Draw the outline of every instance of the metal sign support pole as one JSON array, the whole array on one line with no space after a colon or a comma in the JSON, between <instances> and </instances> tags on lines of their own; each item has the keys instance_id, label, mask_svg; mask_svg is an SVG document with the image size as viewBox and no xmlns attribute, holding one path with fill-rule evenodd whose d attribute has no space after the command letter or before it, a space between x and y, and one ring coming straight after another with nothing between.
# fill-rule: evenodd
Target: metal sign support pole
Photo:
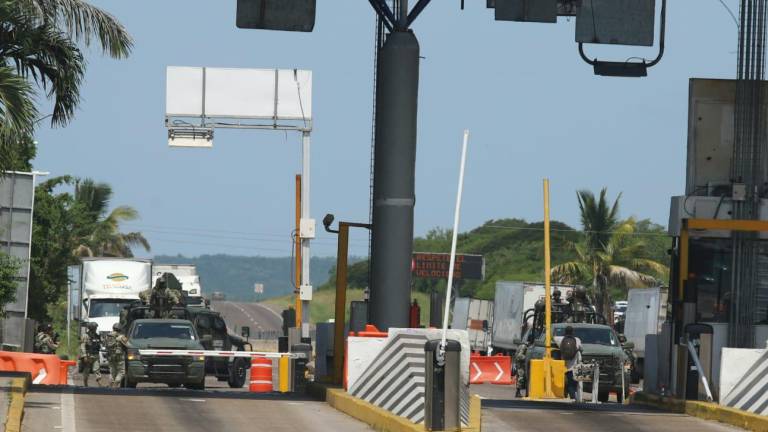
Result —
<instances>
[{"instance_id":1,"label":"metal sign support pole","mask_svg":"<svg viewBox=\"0 0 768 432\"><path fill-rule=\"evenodd\" d=\"M301 199L301 215L302 219L306 220L310 218L310 143L310 131L302 130L302 176ZM301 241L301 252L302 260L301 283L304 286L310 286L310 263L311 259L310 250L310 239L302 236ZM302 299L302 337L309 337L310 308L309 301Z\"/></svg>"}]
</instances>

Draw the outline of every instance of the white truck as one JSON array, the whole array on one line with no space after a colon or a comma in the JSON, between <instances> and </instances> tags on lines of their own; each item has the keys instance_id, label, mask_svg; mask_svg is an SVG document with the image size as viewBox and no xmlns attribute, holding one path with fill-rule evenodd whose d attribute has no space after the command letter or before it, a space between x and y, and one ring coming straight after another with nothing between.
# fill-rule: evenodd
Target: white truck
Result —
<instances>
[{"instance_id":1,"label":"white truck","mask_svg":"<svg viewBox=\"0 0 768 432\"><path fill-rule=\"evenodd\" d=\"M628 290L628 302L625 314L624 334L628 341L634 343L635 367L635 380L642 378L645 353L645 336L651 334L659 334L666 318L667 308L668 289L664 287L656 287L654 288L636 288Z\"/></svg>"},{"instance_id":2,"label":"white truck","mask_svg":"<svg viewBox=\"0 0 768 432\"><path fill-rule=\"evenodd\" d=\"M497 281L495 289L492 334L492 341L493 351L510 354L514 353L518 349L515 341L521 339L522 335L523 320L525 312L534 308L534 304L540 299L544 299L545 287L543 283L537 283L513 281ZM552 291L556 289L560 290L563 301L569 296L575 286L571 285L556 285L551 285Z\"/></svg>"},{"instance_id":3,"label":"white truck","mask_svg":"<svg viewBox=\"0 0 768 432\"><path fill-rule=\"evenodd\" d=\"M491 339L490 329L493 327L493 313L494 305L492 301L464 297L460 297L455 300L453 307L451 329L468 330L469 341L471 350L476 352L487 353L490 347Z\"/></svg>"},{"instance_id":4,"label":"white truck","mask_svg":"<svg viewBox=\"0 0 768 432\"><path fill-rule=\"evenodd\" d=\"M120 313L124 307L139 300L139 294L151 287L151 272L152 264L151 260L128 258L83 258L80 273L80 280L76 282L79 287L79 318L84 333L87 324L92 322L97 324L97 331L102 334L112 331L112 326L120 320ZM102 351L102 364L106 364L103 357L105 351Z\"/></svg>"},{"instance_id":5,"label":"white truck","mask_svg":"<svg viewBox=\"0 0 768 432\"><path fill-rule=\"evenodd\" d=\"M185 293L187 305L194 306L201 306L205 305L202 293L202 288L196 266L191 264L155 264L152 268L152 286L160 276L165 273L172 273L182 285L182 289Z\"/></svg>"}]
</instances>

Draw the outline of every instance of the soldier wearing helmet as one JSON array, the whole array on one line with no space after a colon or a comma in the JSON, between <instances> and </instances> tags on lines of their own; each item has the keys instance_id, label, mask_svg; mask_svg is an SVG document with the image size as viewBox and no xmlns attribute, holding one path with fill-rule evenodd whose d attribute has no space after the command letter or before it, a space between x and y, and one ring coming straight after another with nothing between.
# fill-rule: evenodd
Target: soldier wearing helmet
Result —
<instances>
[{"instance_id":1,"label":"soldier wearing helmet","mask_svg":"<svg viewBox=\"0 0 768 432\"><path fill-rule=\"evenodd\" d=\"M122 334L120 324L116 322L113 326L113 331L108 334L106 342L107 356L111 378L111 384L112 388L120 387L125 374L125 352L127 347L128 341L126 336Z\"/></svg>"},{"instance_id":2,"label":"soldier wearing helmet","mask_svg":"<svg viewBox=\"0 0 768 432\"><path fill-rule=\"evenodd\" d=\"M82 370L84 386L88 387L90 373L96 376L97 385L102 387L102 377L100 369L99 353L101 348L101 338L97 331L98 325L91 321L87 326L87 332L81 337L80 352L80 369Z\"/></svg>"},{"instance_id":3,"label":"soldier wearing helmet","mask_svg":"<svg viewBox=\"0 0 768 432\"><path fill-rule=\"evenodd\" d=\"M58 347L54 337L53 328L51 324L45 324L40 327L35 339L34 346L34 352L42 354L55 354Z\"/></svg>"}]
</instances>

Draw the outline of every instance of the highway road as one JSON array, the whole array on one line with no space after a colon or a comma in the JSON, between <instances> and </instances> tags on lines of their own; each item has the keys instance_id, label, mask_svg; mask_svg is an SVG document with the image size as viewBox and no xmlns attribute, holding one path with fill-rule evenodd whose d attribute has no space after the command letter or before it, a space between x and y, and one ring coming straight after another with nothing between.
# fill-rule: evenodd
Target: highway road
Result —
<instances>
[{"instance_id":1,"label":"highway road","mask_svg":"<svg viewBox=\"0 0 768 432\"><path fill-rule=\"evenodd\" d=\"M684 415L665 412L638 406L624 406L613 403L608 403L599 405L575 404L568 402L536 402L520 400L496 400L488 399L483 401L483 409L482 428L483 432L548 432L556 431L625 432L732 432L742 430L733 427Z\"/></svg>"},{"instance_id":2,"label":"highway road","mask_svg":"<svg viewBox=\"0 0 768 432\"><path fill-rule=\"evenodd\" d=\"M315 431L354 432L371 430L364 424L335 410L324 403L298 397L272 396L260 396L239 392L222 392L161 389L122 389L115 391L104 389L82 389L42 388L32 388L26 399L22 432L138 432L155 431L174 432L217 431L237 432L272 431L280 432Z\"/></svg>"},{"instance_id":3,"label":"highway road","mask_svg":"<svg viewBox=\"0 0 768 432\"><path fill-rule=\"evenodd\" d=\"M257 332L273 333L281 331L282 325L282 318L277 312L264 305L257 303L245 303L226 301L216 301L212 303L212 308L222 314L227 324L233 333L239 334L243 326L249 326L252 337L257 337Z\"/></svg>"}]
</instances>

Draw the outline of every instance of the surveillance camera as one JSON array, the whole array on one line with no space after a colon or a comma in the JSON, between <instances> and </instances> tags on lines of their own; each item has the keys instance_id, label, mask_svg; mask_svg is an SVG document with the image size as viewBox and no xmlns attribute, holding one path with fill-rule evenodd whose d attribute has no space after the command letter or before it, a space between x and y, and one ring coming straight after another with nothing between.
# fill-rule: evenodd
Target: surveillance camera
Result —
<instances>
[{"instance_id":1,"label":"surveillance camera","mask_svg":"<svg viewBox=\"0 0 768 432\"><path fill-rule=\"evenodd\" d=\"M323 224L326 229L329 229L335 218L333 214L326 214L324 218L323 219Z\"/></svg>"}]
</instances>

